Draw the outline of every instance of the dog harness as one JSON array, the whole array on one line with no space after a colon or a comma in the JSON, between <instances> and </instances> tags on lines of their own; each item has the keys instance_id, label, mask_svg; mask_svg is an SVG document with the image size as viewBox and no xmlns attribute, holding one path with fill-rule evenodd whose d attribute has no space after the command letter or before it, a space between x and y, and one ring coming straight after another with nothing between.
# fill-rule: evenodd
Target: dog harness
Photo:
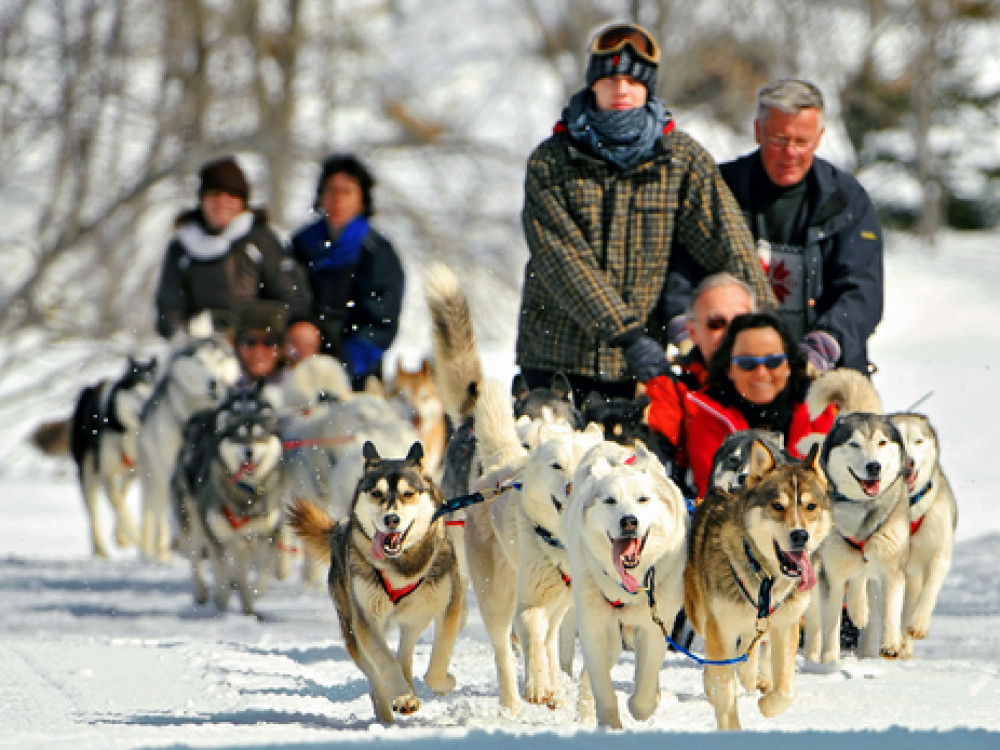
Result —
<instances>
[{"instance_id":1,"label":"dog harness","mask_svg":"<svg viewBox=\"0 0 1000 750\"><path fill-rule=\"evenodd\" d=\"M393 587L383 571L379 570L379 578L386 593L393 604L397 604L402 599L418 587L424 579L421 578L414 582L398 589Z\"/></svg>"},{"instance_id":2,"label":"dog harness","mask_svg":"<svg viewBox=\"0 0 1000 750\"><path fill-rule=\"evenodd\" d=\"M744 537L743 542L744 551L748 562L753 572L760 577L761 581L756 600L734 567L730 564L731 571L740 589L750 604L755 607L758 620L767 619L784 600L772 606L771 601L771 592L775 580L773 575L765 575L763 567L753 554L748 541Z\"/></svg>"},{"instance_id":3,"label":"dog harness","mask_svg":"<svg viewBox=\"0 0 1000 750\"><path fill-rule=\"evenodd\" d=\"M932 482L928 481L927 485L917 493L910 498L910 507L914 506L928 494L932 488ZM914 535L920 528L926 514L919 516L919 518L910 522L910 536Z\"/></svg>"}]
</instances>

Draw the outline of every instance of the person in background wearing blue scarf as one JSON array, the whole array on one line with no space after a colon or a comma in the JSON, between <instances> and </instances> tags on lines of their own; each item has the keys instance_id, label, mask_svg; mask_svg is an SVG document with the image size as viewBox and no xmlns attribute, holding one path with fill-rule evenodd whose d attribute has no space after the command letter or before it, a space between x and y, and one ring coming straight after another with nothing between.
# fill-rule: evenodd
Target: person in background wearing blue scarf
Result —
<instances>
[{"instance_id":1,"label":"person in background wearing blue scarf","mask_svg":"<svg viewBox=\"0 0 1000 750\"><path fill-rule=\"evenodd\" d=\"M374 211L372 190L375 182L367 167L351 154L335 154L324 161L318 183L314 209L322 213L321 218L297 231L292 238L293 253L306 270L313 296L312 321L293 321L293 325L316 325L322 337L324 353L337 357L348 370L355 390L362 390L369 375L382 379L382 358L397 334L404 290L404 271L392 244L369 223Z\"/></svg>"},{"instance_id":2,"label":"person in background wearing blue scarf","mask_svg":"<svg viewBox=\"0 0 1000 750\"><path fill-rule=\"evenodd\" d=\"M633 398L638 385L668 372L665 294L667 271L675 243L683 245L704 274L726 271L748 285L761 309L775 304L738 206L707 150L678 128L656 90L660 48L646 29L627 22L603 27L590 41L582 88L571 97L551 135L534 150L527 163L522 221L530 257L525 267L517 340L517 362L530 389L548 386L557 371L567 376L579 403L593 390L607 398Z\"/></svg>"}]
</instances>

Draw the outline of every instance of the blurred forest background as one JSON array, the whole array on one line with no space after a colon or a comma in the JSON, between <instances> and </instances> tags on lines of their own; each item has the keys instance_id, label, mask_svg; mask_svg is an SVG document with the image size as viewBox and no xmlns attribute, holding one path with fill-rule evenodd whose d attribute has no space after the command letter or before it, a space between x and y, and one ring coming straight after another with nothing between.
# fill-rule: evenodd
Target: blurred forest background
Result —
<instances>
[{"instance_id":1,"label":"blurred forest background","mask_svg":"<svg viewBox=\"0 0 1000 750\"><path fill-rule=\"evenodd\" d=\"M275 224L290 231L309 218L319 161L333 150L354 150L371 164L378 178L376 216L414 274L431 258L484 273L515 310L525 252L519 217L524 163L531 148L546 136L570 93L580 87L584 44L596 26L610 19L635 19L654 31L664 46L658 91L680 123L722 161L750 148L755 90L773 76L794 75L815 80L828 98L828 129L821 154L857 174L876 200L887 226L932 238L940 228L986 229L997 226L1000 212L1000 2L979 0L279 0L0 0L0 383L15 370L31 372L35 361L86 340L105 343L66 356L63 367L79 368L103 352L122 354L152 334L152 294L175 215L194 204L197 167L208 158L236 154L252 177L252 204L267 207ZM0 416L40 384L33 376L0 392ZM419 293L419 278L411 275L407 293Z\"/></svg>"}]
</instances>

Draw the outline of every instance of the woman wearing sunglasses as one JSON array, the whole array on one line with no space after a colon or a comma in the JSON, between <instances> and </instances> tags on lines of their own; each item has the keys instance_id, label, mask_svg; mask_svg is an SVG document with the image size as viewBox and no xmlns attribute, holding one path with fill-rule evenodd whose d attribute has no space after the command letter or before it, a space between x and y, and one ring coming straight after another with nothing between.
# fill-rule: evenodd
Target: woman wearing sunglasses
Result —
<instances>
[{"instance_id":1,"label":"woman wearing sunglasses","mask_svg":"<svg viewBox=\"0 0 1000 750\"><path fill-rule=\"evenodd\" d=\"M566 374L579 399L594 390L606 397L634 397L637 381L644 382L668 370L663 300L667 270L674 244L683 244L705 274L726 270L747 283L762 306L774 303L745 223L711 156L693 138L677 129L664 102L655 95L661 49L646 29L634 24L613 24L596 33L589 46L583 87L572 96L552 134L534 150L527 163L522 221L530 256L525 269L517 338L517 362L530 388L547 386L557 371Z\"/></svg>"},{"instance_id":2,"label":"woman wearing sunglasses","mask_svg":"<svg viewBox=\"0 0 1000 750\"><path fill-rule=\"evenodd\" d=\"M689 393L686 414L687 427L686 436L688 456L699 498L705 495L713 456L727 435L739 430L751 428L768 430L780 434L788 451L800 458L805 454L796 447L802 439L810 435L824 435L831 427L837 414L832 405L812 421L804 402L811 381L805 373L805 360L783 321L773 314L764 312L739 315L731 321L723 339L709 363L706 385L701 390Z\"/></svg>"}]
</instances>

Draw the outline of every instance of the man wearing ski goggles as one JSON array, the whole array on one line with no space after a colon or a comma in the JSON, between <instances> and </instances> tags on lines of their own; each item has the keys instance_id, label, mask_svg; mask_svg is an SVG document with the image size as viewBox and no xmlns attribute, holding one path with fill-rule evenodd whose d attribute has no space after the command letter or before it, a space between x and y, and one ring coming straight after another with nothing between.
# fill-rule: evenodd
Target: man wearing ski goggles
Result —
<instances>
[{"instance_id":1,"label":"man wearing ski goggles","mask_svg":"<svg viewBox=\"0 0 1000 750\"><path fill-rule=\"evenodd\" d=\"M525 272L518 329L517 362L530 388L547 386L556 372L565 373L580 401L593 390L606 397L634 398L636 386L670 370L665 351L668 340L661 318L667 271L676 242L705 275L726 271L746 283L759 303L770 306L774 301L744 223L709 154L688 135L677 130L665 103L655 95L661 49L648 31L637 24L617 23L602 28L588 44L583 88L572 96L552 136L537 147L528 160L522 220L530 253Z\"/></svg>"}]
</instances>

